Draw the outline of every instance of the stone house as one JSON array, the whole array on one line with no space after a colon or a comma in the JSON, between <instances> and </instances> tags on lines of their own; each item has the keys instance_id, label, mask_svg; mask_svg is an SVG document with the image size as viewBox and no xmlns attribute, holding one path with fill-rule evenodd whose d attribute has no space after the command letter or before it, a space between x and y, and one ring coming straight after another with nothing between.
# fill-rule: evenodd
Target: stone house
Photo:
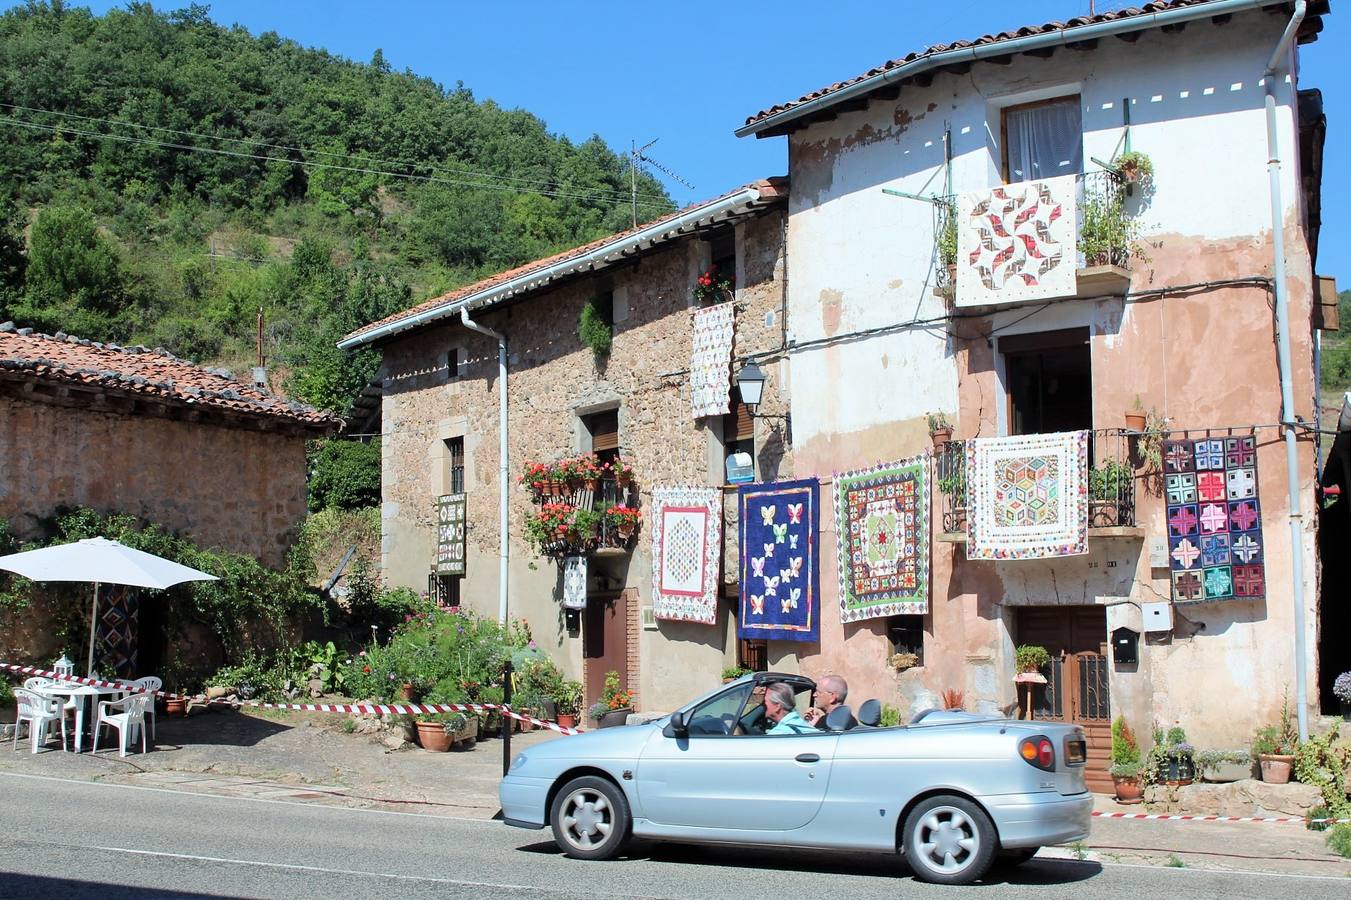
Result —
<instances>
[{"instance_id":1,"label":"stone house","mask_svg":"<svg viewBox=\"0 0 1351 900\"><path fill-rule=\"evenodd\" d=\"M490 616L503 612L527 619L535 637L570 676L585 682L588 701L598 696L606 671L617 671L643 709L667 709L715 683L722 669L763 648L743 648L735 638L735 601L720 602L716 626L657 620L651 615L652 565L648 515L654 486L724 484L729 450L752 451L757 478L771 481L791 471L783 353L786 273L784 246L786 181L771 178L632 229L488 278L362 328L340 342L341 347L381 346L384 358L382 416L382 570L388 583L426 590ZM596 553L588 562L585 609L565 610L562 566L526 545L523 529L539 507L518 480L526 464L587 453L631 463L643 522L633 546ZM764 395L753 417L734 395L728 415L692 416L689 376L696 280L713 265L734 278L735 344L729 368L753 356L768 370ZM449 574L438 574L438 499L463 494L464 546ZM610 352L598 358L579 335L579 317L588 304L600 304L613 324ZM724 527L724 593L735 599L735 521ZM500 448L500 387L504 370L508 444L505 466ZM499 520L505 487L510 540L503 564ZM462 314L503 337L506 351L500 359L498 341L463 324Z\"/></svg>"},{"instance_id":2,"label":"stone house","mask_svg":"<svg viewBox=\"0 0 1351 900\"><path fill-rule=\"evenodd\" d=\"M1016 645L1043 644L1053 655L1048 686L1031 688L1037 715L1085 723L1098 765L1105 755L1107 722L1119 712L1146 735L1152 722L1181 724L1201 747L1243 747L1296 691L1298 660L1316 685L1315 442L1317 427L1314 296L1323 119L1319 94L1298 86L1297 48L1318 34L1327 3L1310 3L1300 20L1292 3L1174 0L928 48L750 117L737 134L787 138L791 193L788 206L789 308L795 474L820 476L932 451L931 598L923 612L844 623L826 614L819 651L799 660L808 675L838 670L851 681L851 699L875 696L908 710L937 704L942 690L963 691L968 709L1007 710L1026 701L1014 681ZM962 440L1076 431L1090 431L1090 517L1086 553L1049 558L992 560L968 556L966 509L985 471L968 469ZM1266 569L1228 568L1212 585L1194 579L1172 517L1183 490L1157 439L1251 441L1260 478L1260 529L1242 538ZM1021 250L1008 250L991 217L1022 210L1048 227ZM1048 263L1058 224L1044 213L1052 204L1078 224ZM1126 150L1148 155L1153 177L1131 183ZM941 414L953 424L953 443L931 442L928 415ZM920 664L898 673L887 662L897 650L915 651ZM838 585L822 579L824 609L838 603ZM1276 201L1268 179L1268 159L1279 159ZM836 546L826 539L822 571L832 572ZM1044 264L1014 273L1010 259Z\"/></svg>"},{"instance_id":3,"label":"stone house","mask_svg":"<svg viewBox=\"0 0 1351 900\"><path fill-rule=\"evenodd\" d=\"M45 335L4 323L0 331L0 515L21 540L41 536L41 521L62 508L85 506L101 512L134 514L192 539L201 546L252 555L268 566L280 568L306 514L306 441L333 433L341 423L334 417L232 379L229 373L204 369L161 350L98 343L65 335ZM7 628L6 644L45 660L49 651L40 621Z\"/></svg>"}]
</instances>

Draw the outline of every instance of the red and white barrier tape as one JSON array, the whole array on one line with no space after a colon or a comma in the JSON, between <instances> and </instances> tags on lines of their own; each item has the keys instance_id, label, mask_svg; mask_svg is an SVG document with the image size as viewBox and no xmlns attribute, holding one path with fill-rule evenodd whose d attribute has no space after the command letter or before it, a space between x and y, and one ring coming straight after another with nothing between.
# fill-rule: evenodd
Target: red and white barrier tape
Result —
<instances>
[{"instance_id":1,"label":"red and white barrier tape","mask_svg":"<svg viewBox=\"0 0 1351 900\"><path fill-rule=\"evenodd\" d=\"M1330 824L1351 823L1351 819L1339 819L1325 818L1311 819L1304 817L1246 817L1207 815L1124 813L1120 812L1106 812L1094 811L1091 816L1102 818L1171 821L1241 822L1290 823L1313 824Z\"/></svg>"},{"instance_id":2,"label":"red and white barrier tape","mask_svg":"<svg viewBox=\"0 0 1351 900\"><path fill-rule=\"evenodd\" d=\"M583 729L565 726L518 712L505 705L493 704L431 704L427 703L381 704L360 703L354 704L319 704L275 703L247 700L240 700L237 704L257 708L317 712L350 713L369 715L410 715L458 712L484 712L496 710L513 719L529 722L536 726L567 735L582 733ZM146 693L138 685L121 679L113 680L98 679L62 674L29 666L0 663L0 669L35 677L45 677L53 680L68 681L90 686L116 688L132 693ZM187 696L161 690L150 692L161 698L189 700ZM220 704L225 701L216 700L207 702Z\"/></svg>"}]
</instances>

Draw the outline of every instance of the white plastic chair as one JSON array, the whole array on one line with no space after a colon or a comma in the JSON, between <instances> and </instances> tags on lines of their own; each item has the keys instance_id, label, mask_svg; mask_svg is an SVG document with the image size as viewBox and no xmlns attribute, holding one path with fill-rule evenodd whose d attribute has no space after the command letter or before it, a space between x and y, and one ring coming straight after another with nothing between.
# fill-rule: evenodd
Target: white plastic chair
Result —
<instances>
[{"instance_id":1,"label":"white plastic chair","mask_svg":"<svg viewBox=\"0 0 1351 900\"><path fill-rule=\"evenodd\" d=\"M155 737L156 715L155 696L162 688L163 684L162 679L156 676L146 676L131 682L135 687L137 691L144 691L152 698L149 710L151 721L151 733L152 741Z\"/></svg>"},{"instance_id":2,"label":"white plastic chair","mask_svg":"<svg viewBox=\"0 0 1351 900\"><path fill-rule=\"evenodd\" d=\"M17 712L12 750L17 750L19 726L24 721L28 721L33 755L37 753L40 745L46 742L48 726L55 721L59 721L61 725L62 751L66 751L66 735L65 718L60 699L46 696L25 688L13 690L16 700Z\"/></svg>"},{"instance_id":3,"label":"white plastic chair","mask_svg":"<svg viewBox=\"0 0 1351 900\"><path fill-rule=\"evenodd\" d=\"M142 753L147 753L145 724L144 720L146 709L152 705L153 699L149 694L133 694L118 700L99 702L97 719L92 753L97 753L99 737L104 726L112 725L119 731L119 755L125 758L128 736L135 728L140 730Z\"/></svg>"},{"instance_id":4,"label":"white plastic chair","mask_svg":"<svg viewBox=\"0 0 1351 900\"><path fill-rule=\"evenodd\" d=\"M56 680L40 676L36 676L25 679L24 688L44 696L49 696L46 688L58 684ZM63 701L62 708L64 712L73 715L77 711L78 703L74 696L69 696ZM52 698L60 700L60 694Z\"/></svg>"}]
</instances>

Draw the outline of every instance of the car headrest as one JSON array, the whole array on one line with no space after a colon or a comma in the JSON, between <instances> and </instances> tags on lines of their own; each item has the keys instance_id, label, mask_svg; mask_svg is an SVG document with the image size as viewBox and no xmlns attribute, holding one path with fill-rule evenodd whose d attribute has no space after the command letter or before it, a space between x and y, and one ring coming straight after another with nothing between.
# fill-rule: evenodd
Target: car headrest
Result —
<instances>
[{"instance_id":1,"label":"car headrest","mask_svg":"<svg viewBox=\"0 0 1351 900\"><path fill-rule=\"evenodd\" d=\"M848 706L841 705L829 713L826 718L827 729L832 732L840 732L849 730L858 724L856 720Z\"/></svg>"},{"instance_id":2,"label":"car headrest","mask_svg":"<svg viewBox=\"0 0 1351 900\"><path fill-rule=\"evenodd\" d=\"M881 705L879 700L875 699L870 699L861 704L858 716L858 720L859 724L870 727L875 727L879 724L881 716Z\"/></svg>"}]
</instances>

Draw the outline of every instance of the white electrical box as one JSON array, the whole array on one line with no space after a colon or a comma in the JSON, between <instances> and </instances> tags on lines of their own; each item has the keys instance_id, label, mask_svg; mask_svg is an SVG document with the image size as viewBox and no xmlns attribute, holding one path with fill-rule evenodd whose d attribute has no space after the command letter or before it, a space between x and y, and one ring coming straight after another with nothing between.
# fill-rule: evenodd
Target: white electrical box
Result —
<instances>
[{"instance_id":1,"label":"white electrical box","mask_svg":"<svg viewBox=\"0 0 1351 900\"><path fill-rule=\"evenodd\" d=\"M1148 551L1150 567L1154 569L1164 569L1169 568L1169 550L1166 538L1161 536L1151 536L1148 542Z\"/></svg>"},{"instance_id":2,"label":"white electrical box","mask_svg":"<svg viewBox=\"0 0 1351 900\"><path fill-rule=\"evenodd\" d=\"M1161 602L1151 602L1141 604L1143 631L1147 633L1154 632L1164 632L1171 631L1173 627L1172 618L1172 606L1170 602L1165 601Z\"/></svg>"}]
</instances>

